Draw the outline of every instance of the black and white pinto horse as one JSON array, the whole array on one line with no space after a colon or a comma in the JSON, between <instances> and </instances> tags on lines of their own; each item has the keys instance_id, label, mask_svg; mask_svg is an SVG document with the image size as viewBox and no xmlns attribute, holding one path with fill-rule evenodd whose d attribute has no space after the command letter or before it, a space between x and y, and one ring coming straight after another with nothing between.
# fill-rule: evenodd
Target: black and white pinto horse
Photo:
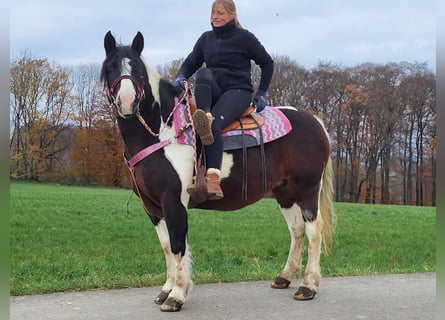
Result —
<instances>
[{"instance_id":1,"label":"black and white pinto horse","mask_svg":"<svg viewBox=\"0 0 445 320\"><path fill-rule=\"evenodd\" d=\"M177 133L173 125L173 110L177 104L177 89L145 64L141 55L144 45L143 35L138 31L130 47L118 45L110 31L104 37L106 56L100 74L110 103L114 109L124 145L124 155L126 159L128 180L133 190L142 201L142 205L155 227L166 261L166 281L155 301L163 311L179 311L186 300L192 285L191 251L187 239L188 226L187 211L191 202L185 188L193 180L195 165L195 146L177 143ZM272 283L272 288L287 288L291 281L302 274L302 257L305 249L304 236L308 237L308 259L302 282L294 296L295 300L308 300L314 297L321 279L320 260L322 245L330 242L333 235L334 215L332 203L332 167L330 157L330 145L328 135L321 121L309 113L288 107L280 109L292 125L292 130L286 135L262 146L247 148L247 166L242 165L246 150L232 150L224 152L221 179L221 185L225 196L221 200L198 203L195 208L221 210L232 210L241 208L260 200L267 194L273 194L279 204L288 226L291 237L289 256L283 270L278 274ZM246 196L243 196L243 175L250 182ZM264 177L265 185L259 183Z\"/></svg>"}]
</instances>

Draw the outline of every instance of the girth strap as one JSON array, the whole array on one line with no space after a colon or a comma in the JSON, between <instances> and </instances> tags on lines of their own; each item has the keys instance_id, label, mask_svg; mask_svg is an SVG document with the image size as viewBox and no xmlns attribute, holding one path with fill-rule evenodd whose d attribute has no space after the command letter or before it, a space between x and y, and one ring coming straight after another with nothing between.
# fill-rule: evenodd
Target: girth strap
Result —
<instances>
[{"instance_id":1,"label":"girth strap","mask_svg":"<svg viewBox=\"0 0 445 320\"><path fill-rule=\"evenodd\" d=\"M240 125L242 132L242 139L243 161L243 171L242 192L244 201L247 201L248 193L248 167L247 150L247 146L245 145L244 136L245 138L244 131L245 129L242 122L240 120ZM267 185L267 179L266 175L267 173L266 164L266 160L264 146L264 138L262 129L260 124L258 123L256 118L250 115L253 120L258 126L259 133L260 137L260 145L261 161L262 183L263 193L265 192Z\"/></svg>"}]
</instances>

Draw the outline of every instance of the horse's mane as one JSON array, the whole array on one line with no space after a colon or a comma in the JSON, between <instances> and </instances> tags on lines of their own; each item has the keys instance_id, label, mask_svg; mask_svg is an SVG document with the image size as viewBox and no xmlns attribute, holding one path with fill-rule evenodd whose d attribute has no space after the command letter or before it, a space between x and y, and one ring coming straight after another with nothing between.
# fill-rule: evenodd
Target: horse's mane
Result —
<instances>
[{"instance_id":1,"label":"horse's mane","mask_svg":"<svg viewBox=\"0 0 445 320\"><path fill-rule=\"evenodd\" d=\"M161 101L160 96L160 91L159 84L160 86L161 77L159 73L155 70L150 67L145 61L145 60L141 55L140 57L146 68L147 73L153 96L155 101L159 103L159 105Z\"/></svg>"}]
</instances>

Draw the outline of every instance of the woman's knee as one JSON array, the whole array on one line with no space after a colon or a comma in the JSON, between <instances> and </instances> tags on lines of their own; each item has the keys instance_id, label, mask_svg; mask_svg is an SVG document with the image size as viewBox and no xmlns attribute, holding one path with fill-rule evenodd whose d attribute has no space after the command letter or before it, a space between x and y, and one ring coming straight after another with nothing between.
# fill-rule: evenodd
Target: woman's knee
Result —
<instances>
[{"instance_id":1,"label":"woman's knee","mask_svg":"<svg viewBox=\"0 0 445 320\"><path fill-rule=\"evenodd\" d=\"M196 73L196 81L201 81L212 82L213 80L213 74L211 70L205 67L201 67Z\"/></svg>"}]
</instances>

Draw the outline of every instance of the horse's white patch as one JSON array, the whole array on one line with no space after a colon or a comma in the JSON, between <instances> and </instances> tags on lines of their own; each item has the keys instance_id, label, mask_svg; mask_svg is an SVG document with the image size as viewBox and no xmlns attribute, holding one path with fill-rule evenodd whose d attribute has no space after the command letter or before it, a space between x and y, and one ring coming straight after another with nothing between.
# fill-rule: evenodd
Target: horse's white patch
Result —
<instances>
[{"instance_id":1,"label":"horse's white patch","mask_svg":"<svg viewBox=\"0 0 445 320\"><path fill-rule=\"evenodd\" d=\"M301 271L302 267L302 253L304 250L304 234L305 226L301 209L295 202L292 207L288 208L281 208L281 211L287 223L288 229L290 233L291 243L287 261L285 266L280 275L282 277L290 281L296 276L298 277Z\"/></svg>"},{"instance_id":2,"label":"horse's white patch","mask_svg":"<svg viewBox=\"0 0 445 320\"><path fill-rule=\"evenodd\" d=\"M116 99L120 105L122 110L123 115L132 115L132 105L136 96L136 92L133 84L130 79L123 79L120 83L120 88L117 94ZM121 71L121 75L131 75L132 69L130 63L130 59L124 58L122 62Z\"/></svg>"},{"instance_id":3,"label":"horse's white patch","mask_svg":"<svg viewBox=\"0 0 445 320\"><path fill-rule=\"evenodd\" d=\"M192 260L191 249L186 238L186 250L184 256L179 255L174 255L171 250L170 243L169 233L166 221L163 219L158 222L155 228L165 256L167 271L167 278L162 288L162 291L167 292L171 291L171 296L182 302L185 302L187 295L193 284L191 279L192 269Z\"/></svg>"},{"instance_id":4,"label":"horse's white patch","mask_svg":"<svg viewBox=\"0 0 445 320\"><path fill-rule=\"evenodd\" d=\"M291 106L276 106L276 108L281 109L294 111L298 111L295 107Z\"/></svg>"},{"instance_id":5,"label":"horse's white patch","mask_svg":"<svg viewBox=\"0 0 445 320\"><path fill-rule=\"evenodd\" d=\"M184 257L179 254L174 256L176 264L175 281L175 285L169 295L169 298L173 298L183 303L186 301L189 291L193 288L193 283L191 279L192 271L192 259L190 247L186 238L186 251Z\"/></svg>"},{"instance_id":6,"label":"horse's white patch","mask_svg":"<svg viewBox=\"0 0 445 320\"><path fill-rule=\"evenodd\" d=\"M130 60L131 61L129 58L125 58L122 60L122 64L121 75L131 75L132 68L130 64Z\"/></svg>"},{"instance_id":7,"label":"horse's white patch","mask_svg":"<svg viewBox=\"0 0 445 320\"><path fill-rule=\"evenodd\" d=\"M289 231L292 232L293 228L300 226L304 224L303 216L302 215L301 208L295 203L293 206L287 209L285 208L281 208L282 213L287 223Z\"/></svg>"},{"instance_id":8,"label":"horse's white patch","mask_svg":"<svg viewBox=\"0 0 445 320\"><path fill-rule=\"evenodd\" d=\"M146 68L147 74L149 79L149 83L154 97L154 100L160 104L159 84L160 82L161 77L159 73L154 70L146 63L145 62L143 57L141 57L142 62L143 61Z\"/></svg>"},{"instance_id":9,"label":"horse's white patch","mask_svg":"<svg viewBox=\"0 0 445 320\"><path fill-rule=\"evenodd\" d=\"M319 232L318 227L317 229L316 221L310 222L309 221L305 223L306 230L306 234L309 240L312 240Z\"/></svg>"},{"instance_id":10,"label":"horse's white patch","mask_svg":"<svg viewBox=\"0 0 445 320\"><path fill-rule=\"evenodd\" d=\"M311 222L305 222L305 229L306 235L309 241L308 252L308 256L306 269L304 279L301 285L310 289L316 291L320 281L321 277L320 263L321 243L321 227L320 222L321 216L318 216L316 220Z\"/></svg>"},{"instance_id":11,"label":"horse's white patch","mask_svg":"<svg viewBox=\"0 0 445 320\"><path fill-rule=\"evenodd\" d=\"M165 220L161 219L155 228L160 242L162 247L166 249L170 250L170 240L168 231Z\"/></svg>"},{"instance_id":12,"label":"horse's white patch","mask_svg":"<svg viewBox=\"0 0 445 320\"><path fill-rule=\"evenodd\" d=\"M155 227L159 240L165 256L167 272L167 278L165 283L162 289L165 292L169 292L173 288L175 281L175 277L176 265L175 261L174 256L171 251L169 234L166 222L163 218Z\"/></svg>"},{"instance_id":13,"label":"horse's white patch","mask_svg":"<svg viewBox=\"0 0 445 320\"><path fill-rule=\"evenodd\" d=\"M225 153L224 151L223 156L221 171L221 174L220 179L222 179L226 178L230 176L231 170L234 164L233 157L233 155L228 153Z\"/></svg>"},{"instance_id":14,"label":"horse's white patch","mask_svg":"<svg viewBox=\"0 0 445 320\"><path fill-rule=\"evenodd\" d=\"M177 143L174 137L176 133L173 127L164 126L162 130L159 137L161 141L168 140L174 141L172 143L164 148L165 155L172 165L177 173L181 182L182 186L181 201L186 208L187 206L189 196L186 190L187 185L191 183L193 178L194 158L194 150L192 146Z\"/></svg>"}]
</instances>

